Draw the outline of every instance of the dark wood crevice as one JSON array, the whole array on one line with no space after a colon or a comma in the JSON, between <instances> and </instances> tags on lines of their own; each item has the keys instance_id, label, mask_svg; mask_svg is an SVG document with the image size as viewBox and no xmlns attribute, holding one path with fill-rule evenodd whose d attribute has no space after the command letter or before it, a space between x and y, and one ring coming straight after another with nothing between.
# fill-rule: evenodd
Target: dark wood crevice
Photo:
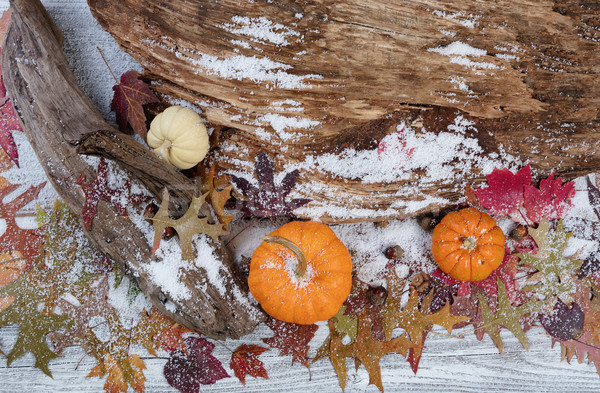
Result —
<instances>
[{"instance_id":1,"label":"dark wood crevice","mask_svg":"<svg viewBox=\"0 0 600 393\"><path fill-rule=\"evenodd\" d=\"M119 132L106 122L79 87L62 51L62 36L39 0L11 0L12 14L11 23L2 46L1 63L8 94L18 111L24 131L47 174L49 180L68 207L77 215L81 215L85 197L80 187L73 181L82 173L89 181L97 175L95 169L85 161L83 153L100 155L108 158L148 188L160 202L162 189L168 187L176 203L174 208L184 211L197 191L194 182L162 162L130 136ZM225 292L221 292L218 284L211 282L203 268L190 264L189 270L182 271L180 282L192 293L188 299L175 298L169 294L169 288L161 288L154 282L145 266L152 261L151 248L140 229L131 220L123 219L115 208L104 202L100 202L90 230L85 233L99 249L120 264L137 282L142 290L156 307L179 323L213 338L237 338L252 331L265 316L257 305L249 301L245 281L223 243L209 241L216 257L221 264L220 272ZM204 283L204 289L199 288L198 282ZM206 214L213 214L206 205Z\"/></svg>"}]
</instances>

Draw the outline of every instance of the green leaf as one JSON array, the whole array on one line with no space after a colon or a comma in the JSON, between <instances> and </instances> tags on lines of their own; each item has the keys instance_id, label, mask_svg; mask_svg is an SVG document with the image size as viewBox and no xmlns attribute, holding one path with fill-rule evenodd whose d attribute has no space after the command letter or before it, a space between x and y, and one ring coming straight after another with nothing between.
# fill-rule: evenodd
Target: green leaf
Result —
<instances>
[{"instance_id":1,"label":"green leaf","mask_svg":"<svg viewBox=\"0 0 600 393\"><path fill-rule=\"evenodd\" d=\"M52 376L48 366L49 360L59 356L48 348L45 337L51 332L71 326L73 322L65 315L43 314L38 311L38 305L46 300L47 296L46 290L38 287L26 279L18 279L0 289L0 296L15 296L13 303L0 313L0 328L14 324L19 324L19 333L15 344L7 356L7 363L8 367L16 359L28 352L32 353L36 359L35 366L49 376Z\"/></svg>"},{"instance_id":2,"label":"green leaf","mask_svg":"<svg viewBox=\"0 0 600 393\"><path fill-rule=\"evenodd\" d=\"M505 327L514 334L526 350L528 350L528 339L524 331L519 322L520 317L539 310L541 306L541 302L533 298L523 305L516 307L511 304L507 296L504 283L498 279L498 309L495 314L491 311L484 297L478 293L478 297L482 316L482 327L486 333L490 336L498 348L501 354L504 346L500 336L500 328Z\"/></svg>"},{"instance_id":3,"label":"green leaf","mask_svg":"<svg viewBox=\"0 0 600 393\"><path fill-rule=\"evenodd\" d=\"M451 335L453 326L461 322L468 321L470 318L463 316L455 316L450 313L450 304L448 303L440 310L436 313L430 314L422 312L419 308L419 299L417 291L413 289L406 305L402 310L400 307L400 301L402 294L403 284L403 280L399 279L393 271L388 278L388 297L384 306L383 317L383 324L386 340L390 340L394 329L401 328L405 330L412 342L416 345L421 345L423 334L429 331L431 326L435 324L444 327Z\"/></svg>"},{"instance_id":4,"label":"green leaf","mask_svg":"<svg viewBox=\"0 0 600 393\"><path fill-rule=\"evenodd\" d=\"M365 312L361 312L358 316L357 325L357 336L354 342L348 345L343 345L341 335L336 331L331 320L329 321L330 333L330 358L338 376L340 386L344 391L347 377L346 358L350 357L355 358L356 364L363 364L369 375L369 383L378 387L381 392L383 389L379 360L388 353L396 353L406 356L409 349L414 348L417 346L408 339L405 334L401 336L388 341L383 342L378 340L372 336L372 328L373 322Z\"/></svg>"},{"instance_id":5,"label":"green leaf","mask_svg":"<svg viewBox=\"0 0 600 393\"><path fill-rule=\"evenodd\" d=\"M351 339L350 343L354 342L357 336L358 318L354 315L344 315L346 309L346 305L342 305L342 306L336 315L333 317L335 329L341 336L343 339L346 335Z\"/></svg>"},{"instance_id":6,"label":"green leaf","mask_svg":"<svg viewBox=\"0 0 600 393\"><path fill-rule=\"evenodd\" d=\"M539 224L538 228L529 228L529 232L535 241L538 247L538 252L535 254L529 254L523 253L518 255L521 259L520 264L524 265L528 265L538 270L541 274L536 276L540 281L532 285L528 285L524 287L524 291L530 291L544 298L546 302L550 302L558 295L562 297L566 295L575 293L576 287L572 277L575 272L581 268L582 261L580 260L565 258L563 255L568 240L573 233L564 233L562 220L558 222L556 229L552 230L547 220L543 219Z\"/></svg>"}]
</instances>

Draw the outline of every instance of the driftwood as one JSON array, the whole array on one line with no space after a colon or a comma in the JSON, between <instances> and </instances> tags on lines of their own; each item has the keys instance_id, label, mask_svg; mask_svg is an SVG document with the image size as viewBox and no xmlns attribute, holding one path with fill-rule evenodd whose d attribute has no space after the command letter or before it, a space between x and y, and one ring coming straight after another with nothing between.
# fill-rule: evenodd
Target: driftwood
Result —
<instances>
[{"instance_id":1,"label":"driftwood","mask_svg":"<svg viewBox=\"0 0 600 393\"><path fill-rule=\"evenodd\" d=\"M106 122L79 88L62 51L62 35L38 0L13 0L12 5L12 19L2 50L1 64L8 93L19 115L25 132L47 173L49 179L63 200L75 214L81 215L85 199L82 189L74 183L81 173L90 181L97 175L95 169L85 161L79 150L104 155L139 179L156 197L167 184L176 202L172 207L184 211L197 190L194 184L183 175L164 164L130 137L115 130ZM244 281L222 243L212 243L216 256L223 263L219 270L227 290L223 293L209 280L206 271L199 267L191 267L181 272L181 281L192 294L188 299L175 299L169 293L169 288L161 288L153 281L145 267L151 260L151 250L141 230L128 219L121 217L113 206L100 202L88 236L99 249L125 267L156 307L182 325L200 331L212 338L238 337L252 331L263 315L256 305L249 303Z\"/></svg>"},{"instance_id":2,"label":"driftwood","mask_svg":"<svg viewBox=\"0 0 600 393\"><path fill-rule=\"evenodd\" d=\"M600 101L600 10L596 2L573 0L549 1L445 1L419 0L288 1L176 0L158 2L149 0L88 0L93 15L127 52L142 64L156 91L175 98L183 98L201 107L210 122L232 128L222 134L222 149L213 155L223 170L248 172L259 149L270 152L280 168L286 164L299 164L327 153L340 154L344 147L375 149L380 138L396 130L395 125L403 121L418 132L425 130L439 133L459 114L473 122L478 132L472 133L485 157L503 150L548 174L553 169L568 179L600 169L596 134ZM340 217L324 214L321 219L331 221L380 220L434 210L461 197L465 184L483 181L480 168L473 164L461 170L461 182L422 182L423 167L414 171L408 180L365 184L360 179L344 178L311 168L302 169L297 196L312 198L311 206L325 210L349 202L356 210ZM295 118L312 127L280 129L272 119ZM409 209L397 200L423 201L423 207ZM445 200L426 200L441 197Z\"/></svg>"}]
</instances>

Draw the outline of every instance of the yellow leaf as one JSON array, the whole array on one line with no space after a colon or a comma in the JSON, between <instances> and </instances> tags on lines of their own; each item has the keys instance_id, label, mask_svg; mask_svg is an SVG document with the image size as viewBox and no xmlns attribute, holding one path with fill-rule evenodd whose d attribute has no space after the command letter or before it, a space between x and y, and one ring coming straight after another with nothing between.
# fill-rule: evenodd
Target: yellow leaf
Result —
<instances>
[{"instance_id":1,"label":"yellow leaf","mask_svg":"<svg viewBox=\"0 0 600 393\"><path fill-rule=\"evenodd\" d=\"M191 260L195 259L192 243L194 235L199 234L206 234L215 241L219 241L219 236L227 234L222 228L221 224L208 224L208 217L200 218L198 216L199 212L206 199L207 193L199 197L194 197L188 209L184 215L176 220L169 218L169 194L166 188L163 192L163 200L159 209L155 216L152 217L154 228L154 242L152 252L154 253L159 247L163 231L168 227L173 227L178 235L182 252L182 259L187 260Z\"/></svg>"}]
</instances>

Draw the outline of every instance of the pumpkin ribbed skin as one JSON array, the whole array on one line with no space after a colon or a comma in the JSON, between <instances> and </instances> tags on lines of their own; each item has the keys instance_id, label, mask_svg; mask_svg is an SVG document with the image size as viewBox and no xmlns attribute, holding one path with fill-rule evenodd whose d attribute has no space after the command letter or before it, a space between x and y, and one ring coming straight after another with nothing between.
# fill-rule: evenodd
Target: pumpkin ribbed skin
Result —
<instances>
[{"instance_id":1,"label":"pumpkin ribbed skin","mask_svg":"<svg viewBox=\"0 0 600 393\"><path fill-rule=\"evenodd\" d=\"M191 109L179 106L171 106L154 118L150 125L150 129L147 135L147 143L160 158L171 165L181 169L188 169L199 163L207 154L209 141L206 128L198 114Z\"/></svg>"},{"instance_id":2,"label":"pumpkin ribbed skin","mask_svg":"<svg viewBox=\"0 0 600 393\"><path fill-rule=\"evenodd\" d=\"M352 282L352 263L350 254L345 246L327 225L312 221L308 222L292 221L273 232L268 236L278 236L291 241L297 245L305 255L307 263L307 270L304 277L296 277L297 259L293 252L286 247L275 243L262 242L252 255L248 281L250 292L268 314L277 319L287 322L301 324L311 324L317 321L326 320L334 316L350 293Z\"/></svg>"},{"instance_id":3,"label":"pumpkin ribbed skin","mask_svg":"<svg viewBox=\"0 0 600 393\"><path fill-rule=\"evenodd\" d=\"M487 214L472 208L468 208L456 212L452 212L445 216L434 229L432 239L432 253L441 270L456 280L463 281L479 281L484 279L502 263L505 251L505 236L494 220Z\"/></svg>"}]
</instances>

